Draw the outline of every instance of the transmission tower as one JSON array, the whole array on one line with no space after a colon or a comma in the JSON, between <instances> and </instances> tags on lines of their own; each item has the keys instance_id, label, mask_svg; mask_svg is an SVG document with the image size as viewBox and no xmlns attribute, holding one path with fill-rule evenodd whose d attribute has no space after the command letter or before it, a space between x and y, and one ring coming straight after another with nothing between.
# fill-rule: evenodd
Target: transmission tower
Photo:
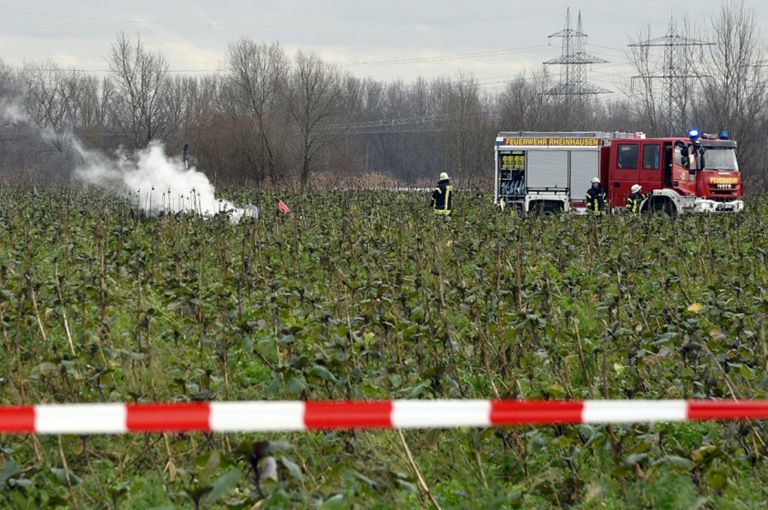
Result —
<instances>
[{"instance_id":1,"label":"transmission tower","mask_svg":"<svg viewBox=\"0 0 768 510\"><path fill-rule=\"evenodd\" d=\"M564 29L548 36L550 40L556 38L562 38L562 49L561 56L544 62L545 65L560 65L560 82L547 93L551 95L564 96L568 99L589 95L611 93L607 90L596 86L590 86L587 79L586 66L590 64L608 63L607 60L588 54L585 50L587 34L583 33L581 12L579 10L577 25L575 31L571 25L570 9L567 8Z\"/></svg>"},{"instance_id":2,"label":"transmission tower","mask_svg":"<svg viewBox=\"0 0 768 510\"><path fill-rule=\"evenodd\" d=\"M648 73L634 76L632 78L646 81L655 80L664 80L667 109L666 115L668 135L674 135L674 118L680 118L685 124L687 112L686 104L682 104L680 113L673 110L676 99L686 101L689 80L693 78L706 78L706 75L698 74L691 74L688 70L692 60L691 56L686 50L692 47L701 49L705 46L714 46L714 43L692 39L679 34L674 17L670 16L667 33L663 36L631 44L627 47L642 48L646 54L651 47L664 47L663 61L661 67L663 71L659 74L652 74Z\"/></svg>"}]
</instances>

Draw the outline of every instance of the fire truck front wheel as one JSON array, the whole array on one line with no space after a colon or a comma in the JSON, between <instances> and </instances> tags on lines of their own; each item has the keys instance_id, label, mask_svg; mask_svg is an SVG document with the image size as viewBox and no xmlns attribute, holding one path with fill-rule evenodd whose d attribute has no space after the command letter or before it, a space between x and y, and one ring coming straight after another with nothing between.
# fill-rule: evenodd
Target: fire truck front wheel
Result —
<instances>
[{"instance_id":1,"label":"fire truck front wheel","mask_svg":"<svg viewBox=\"0 0 768 510\"><path fill-rule=\"evenodd\" d=\"M655 214L663 213L671 217L675 217L678 211L674 203L669 198L663 197L652 197L642 210L645 212Z\"/></svg>"}]
</instances>

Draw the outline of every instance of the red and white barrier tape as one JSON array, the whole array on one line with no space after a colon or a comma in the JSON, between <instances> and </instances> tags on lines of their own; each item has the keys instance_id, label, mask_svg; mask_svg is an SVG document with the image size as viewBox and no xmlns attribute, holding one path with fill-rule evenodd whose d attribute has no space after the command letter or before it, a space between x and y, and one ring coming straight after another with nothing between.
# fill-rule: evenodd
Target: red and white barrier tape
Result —
<instances>
[{"instance_id":1,"label":"red and white barrier tape","mask_svg":"<svg viewBox=\"0 0 768 510\"><path fill-rule=\"evenodd\" d=\"M561 401L420 400L396 400L392 401L332 401L328 402L270 401L148 404L62 404L27 406L0 406L0 433L61 434L117 434L141 432L256 432L342 429L487 427L492 426L603 423L671 422L678 421L768 419L768 401L609 400Z\"/></svg>"}]
</instances>

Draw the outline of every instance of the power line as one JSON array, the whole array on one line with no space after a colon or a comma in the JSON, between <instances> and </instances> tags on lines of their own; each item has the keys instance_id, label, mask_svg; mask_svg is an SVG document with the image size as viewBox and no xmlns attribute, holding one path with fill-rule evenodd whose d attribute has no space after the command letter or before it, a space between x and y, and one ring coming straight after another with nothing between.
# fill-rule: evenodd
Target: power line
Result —
<instances>
[{"instance_id":1,"label":"power line","mask_svg":"<svg viewBox=\"0 0 768 510\"><path fill-rule=\"evenodd\" d=\"M614 13L610 13L589 9L582 9L584 12L606 17L619 18L633 21L637 21L645 23L650 25L661 24L657 18L645 18L635 17Z\"/></svg>"},{"instance_id":2,"label":"power line","mask_svg":"<svg viewBox=\"0 0 768 510\"><path fill-rule=\"evenodd\" d=\"M236 24L215 22L217 21L197 22L171 21L163 20L158 21L130 18L89 16L75 16L13 10L3 10L4 13L32 17L94 22L108 22L121 24L167 26L207 27L212 28L287 28L310 29L338 29L342 28L361 29L367 29L379 27L402 27L419 28L425 26L456 25L507 21L522 18L544 16L551 14L551 10L505 16L501 16L470 18L424 20L409 22L392 22L335 24L327 23L298 24L282 23L270 24L258 23L252 24L248 23Z\"/></svg>"},{"instance_id":3,"label":"power line","mask_svg":"<svg viewBox=\"0 0 768 510\"><path fill-rule=\"evenodd\" d=\"M358 65L362 66L369 65L390 65L411 64L435 62L441 62L451 60L471 59L480 58L494 57L517 53L533 52L537 50L541 50L547 47L546 45L533 46L516 48L510 48L451 54L447 54L424 57L413 57L398 59L367 61L345 63L344 65Z\"/></svg>"},{"instance_id":4,"label":"power line","mask_svg":"<svg viewBox=\"0 0 768 510\"><path fill-rule=\"evenodd\" d=\"M375 66L404 65L426 63L433 63L455 60L475 59L484 58L492 58L506 55L540 51L548 47L546 45L539 45L515 48L508 48L470 52L447 54L442 54L425 57L410 57L398 59L374 60L369 61L347 62L337 62L338 65L347 66ZM197 72L210 73L225 73L225 69L210 69L169 69L168 73L193 73ZM110 72L110 69L98 69L71 68L67 69L61 69L69 72L90 73L101 73ZM48 70L55 70L54 67Z\"/></svg>"},{"instance_id":5,"label":"power line","mask_svg":"<svg viewBox=\"0 0 768 510\"><path fill-rule=\"evenodd\" d=\"M590 43L590 47L597 48L598 48L603 51L607 51L614 54L619 55L625 56L626 54L626 50L617 48Z\"/></svg>"},{"instance_id":6,"label":"power line","mask_svg":"<svg viewBox=\"0 0 768 510\"><path fill-rule=\"evenodd\" d=\"M571 28L570 8L567 8L564 30L548 35L549 39L556 38L562 39L562 51L561 56L544 62L545 65L561 65L560 80L547 94L552 95L565 96L569 98L590 95L609 93L611 92L596 86L589 86L587 79L585 65L607 63L607 60L586 53L585 49L587 34L583 33L581 13L579 11L576 29Z\"/></svg>"},{"instance_id":7,"label":"power line","mask_svg":"<svg viewBox=\"0 0 768 510\"><path fill-rule=\"evenodd\" d=\"M34 69L49 72L76 73L86 74L95 73L109 73L113 71L107 68L99 69L71 68L63 67L46 67L34 66ZM207 69L185 69L167 69L166 72L173 74L198 73L224 73L228 71L222 69L215 69L211 68ZM23 70L25 66L6 66L18 71Z\"/></svg>"},{"instance_id":8,"label":"power line","mask_svg":"<svg viewBox=\"0 0 768 510\"><path fill-rule=\"evenodd\" d=\"M666 117L668 132L671 136L675 128L673 119L677 118L673 113L673 107L676 101L685 101L688 83L688 79L703 78L707 75L693 74L688 72L689 59L684 55L684 49L691 48L702 48L706 46L714 46L714 43L689 38L679 34L674 17L670 16L667 33L660 37L652 38L627 45L631 48L638 48L646 56L651 48L664 48L662 70L661 74L653 74L647 72L631 77L635 79L641 79L645 81L664 80L666 84L667 113ZM683 125L686 123L687 108L683 106L680 110Z\"/></svg>"}]
</instances>

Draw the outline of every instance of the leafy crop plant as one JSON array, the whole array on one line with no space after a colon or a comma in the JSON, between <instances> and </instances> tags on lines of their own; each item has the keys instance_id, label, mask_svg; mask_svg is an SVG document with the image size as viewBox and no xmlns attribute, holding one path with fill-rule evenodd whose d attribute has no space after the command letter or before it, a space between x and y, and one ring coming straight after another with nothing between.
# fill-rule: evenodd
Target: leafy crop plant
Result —
<instances>
[{"instance_id":1,"label":"leafy crop plant","mask_svg":"<svg viewBox=\"0 0 768 510\"><path fill-rule=\"evenodd\" d=\"M169 214L148 219L132 210L133 204L93 190L54 188L39 191L0 186L0 399L2 403L107 402L294 399L480 398L571 399L765 398L768 391L766 327L768 308L768 207L755 200L745 214L592 218L571 216L520 217L494 208L485 200L459 194L452 219L434 218L418 194L356 191L280 195L293 209L291 217L277 214L277 195L233 189L228 195L235 203L259 203L262 215L233 224L223 217ZM768 499L768 466L764 423L745 422L443 430L260 434L158 434L84 437L0 436L0 508L431 508L757 508Z\"/></svg>"}]
</instances>

